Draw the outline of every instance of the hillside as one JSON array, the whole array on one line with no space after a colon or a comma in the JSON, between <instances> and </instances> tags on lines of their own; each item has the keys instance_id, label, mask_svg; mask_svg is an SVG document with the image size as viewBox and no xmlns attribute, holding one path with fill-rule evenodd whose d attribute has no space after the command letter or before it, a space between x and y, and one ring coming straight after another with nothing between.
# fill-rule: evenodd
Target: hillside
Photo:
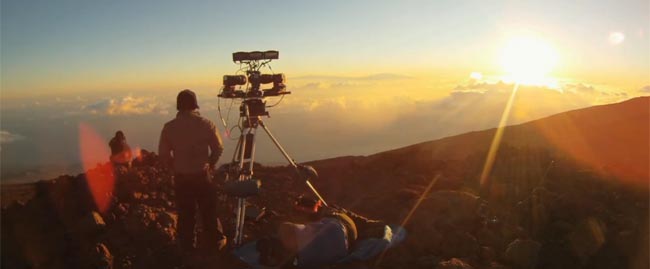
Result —
<instances>
[{"instance_id":1,"label":"hillside","mask_svg":"<svg viewBox=\"0 0 650 269\"><path fill-rule=\"evenodd\" d=\"M491 175L492 183L486 192L478 180L494 130L474 132L366 156L349 156L311 162L321 175L314 183L328 201L370 217L405 225L410 237L400 246L388 252L381 260L342 268L465 268L648 268L648 112L650 98L644 97L620 103L577 110L506 128L503 141ZM155 153L143 152L143 158L135 161L132 168L113 171L102 165L88 172L105 174L115 178L114 190L106 194L112 206L105 212L99 212L89 191L90 182L86 175L66 176L28 186L3 187L2 234L2 268L183 268L174 245L176 236L176 217L171 173L161 166ZM292 200L307 190L289 168L256 166L256 176L263 181L263 193L250 201L253 207L267 210L269 217L248 223L246 234L249 240L268 233L271 222L293 218ZM231 230L233 201L222 195L220 215L227 232ZM244 268L230 258L206 265L201 268ZM223 174L218 174L214 184L219 188ZM11 202L12 188L16 199Z\"/></svg>"},{"instance_id":2,"label":"hillside","mask_svg":"<svg viewBox=\"0 0 650 269\"><path fill-rule=\"evenodd\" d=\"M647 185L650 171L650 97L639 97L621 103L596 106L562 113L522 124L506 127L502 141L503 145L518 147L542 148L570 158L601 172L611 174L623 180L640 181L641 185ZM487 151L496 129L482 130L422 143L370 156L371 159L408 157L417 159L446 160L461 160L478 151Z\"/></svg>"}]
</instances>

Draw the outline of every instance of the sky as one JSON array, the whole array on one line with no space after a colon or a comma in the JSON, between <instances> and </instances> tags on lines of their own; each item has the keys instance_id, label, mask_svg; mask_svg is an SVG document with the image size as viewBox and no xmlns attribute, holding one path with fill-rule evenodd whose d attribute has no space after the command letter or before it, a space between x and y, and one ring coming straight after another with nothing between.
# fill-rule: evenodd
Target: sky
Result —
<instances>
[{"instance_id":1,"label":"sky","mask_svg":"<svg viewBox=\"0 0 650 269\"><path fill-rule=\"evenodd\" d=\"M493 127L498 123L505 102L514 83L524 84L511 118L511 123L521 122L572 109L623 100L650 93L650 3L644 1L243 1L1 1L0 57L1 69L0 114L1 161L4 181L10 173L36 166L71 167L79 163L79 125L85 122L108 140L117 129L124 129L131 144L155 151L160 127L175 114L174 99L179 90L189 87L198 93L202 113L218 123L217 98L221 77L238 70L231 58L231 52L274 49L280 51L280 59L272 63L273 71L286 73L291 94L271 111L270 126L301 161L344 155L367 154L459 133ZM259 159L270 162L281 162L269 146Z\"/></svg>"}]
</instances>

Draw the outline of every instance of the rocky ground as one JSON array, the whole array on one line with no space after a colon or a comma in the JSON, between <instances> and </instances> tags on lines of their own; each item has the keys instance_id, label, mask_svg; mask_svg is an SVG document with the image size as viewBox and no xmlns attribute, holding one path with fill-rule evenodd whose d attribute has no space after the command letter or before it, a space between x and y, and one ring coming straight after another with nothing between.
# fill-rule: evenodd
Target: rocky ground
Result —
<instances>
[{"instance_id":1,"label":"rocky ground","mask_svg":"<svg viewBox=\"0 0 650 269\"><path fill-rule=\"evenodd\" d=\"M648 268L647 227L647 190L635 192L609 184L593 183L595 179L560 165L549 174L546 181L523 188L509 198L507 188L494 198L482 199L468 178L472 170L466 168L472 162L447 162L428 160L419 162L388 160L380 156L340 158L313 163L322 176L315 183L328 200L367 216L404 224L410 237L401 245L369 263L342 266L350 268L637 268ZM111 169L104 164L88 172L112 174L115 179L114 190L106 194L110 202L108 210L100 213L89 191L87 175L67 176L35 183L31 199L3 200L2 219L2 268L183 268L180 256L176 248L176 216L171 174L160 165L155 153L143 152L142 158L134 161L132 168ZM271 231L271 222L292 218L292 200L306 191L304 184L295 178L292 170L287 167L270 167L256 166L256 177L263 180L263 190L260 196L250 199L252 218L264 212L265 217L248 220L245 239L251 240ZM222 206L219 213L227 235L232 233L233 211L231 198L219 194ZM201 266L207 268L245 268L228 257ZM222 175L216 175L215 185L220 185ZM25 187L21 187L20 197L24 197ZM506 183L496 181L495 186Z\"/></svg>"}]
</instances>

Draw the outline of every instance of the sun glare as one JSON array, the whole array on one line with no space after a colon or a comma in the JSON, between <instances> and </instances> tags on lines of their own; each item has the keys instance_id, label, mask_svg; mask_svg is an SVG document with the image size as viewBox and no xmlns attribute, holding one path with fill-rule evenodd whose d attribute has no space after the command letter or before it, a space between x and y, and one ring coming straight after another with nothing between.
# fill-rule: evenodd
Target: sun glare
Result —
<instances>
[{"instance_id":1,"label":"sun glare","mask_svg":"<svg viewBox=\"0 0 650 269\"><path fill-rule=\"evenodd\" d=\"M544 85L551 84L551 80L548 76L557 63L558 57L554 48L547 42L539 38L531 36L523 36L510 39L501 54L501 64L507 75L503 78L507 82L514 82L519 84L534 85Z\"/></svg>"}]
</instances>

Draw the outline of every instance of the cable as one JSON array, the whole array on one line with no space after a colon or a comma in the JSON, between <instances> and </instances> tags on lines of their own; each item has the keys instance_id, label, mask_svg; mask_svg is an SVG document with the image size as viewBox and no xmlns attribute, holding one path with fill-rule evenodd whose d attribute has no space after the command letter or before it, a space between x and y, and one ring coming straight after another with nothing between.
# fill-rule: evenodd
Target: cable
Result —
<instances>
[{"instance_id":1,"label":"cable","mask_svg":"<svg viewBox=\"0 0 650 269\"><path fill-rule=\"evenodd\" d=\"M231 140L235 140L240 139L236 136L233 136L232 134L232 130L235 130L233 129L238 128L241 136L242 128L238 125L234 125L236 126L231 127L228 131L230 137L228 138Z\"/></svg>"},{"instance_id":2,"label":"cable","mask_svg":"<svg viewBox=\"0 0 650 269\"><path fill-rule=\"evenodd\" d=\"M281 95L281 97L276 103L272 105L266 106L268 108L274 107L281 103L285 95Z\"/></svg>"},{"instance_id":3,"label":"cable","mask_svg":"<svg viewBox=\"0 0 650 269\"><path fill-rule=\"evenodd\" d=\"M221 110L220 103L220 99L222 98L217 98L218 102L217 103L218 113L222 123L223 124L225 129L227 129L227 122L228 121L224 120ZM222 87L220 91L221 92L223 92L224 87Z\"/></svg>"},{"instance_id":4,"label":"cable","mask_svg":"<svg viewBox=\"0 0 650 269\"><path fill-rule=\"evenodd\" d=\"M267 66L273 75L274 74L275 74L270 64L267 65Z\"/></svg>"}]
</instances>

